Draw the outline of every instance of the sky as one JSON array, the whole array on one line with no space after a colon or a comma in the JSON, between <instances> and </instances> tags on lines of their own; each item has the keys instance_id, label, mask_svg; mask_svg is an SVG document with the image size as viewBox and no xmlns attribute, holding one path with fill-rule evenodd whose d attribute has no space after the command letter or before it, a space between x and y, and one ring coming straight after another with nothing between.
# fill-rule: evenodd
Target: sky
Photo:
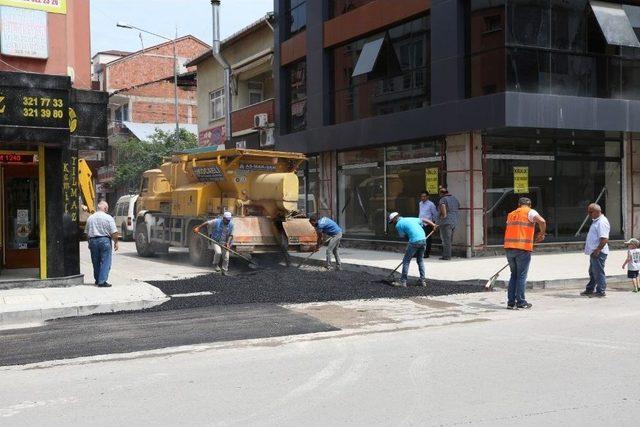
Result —
<instances>
[{"instance_id":1,"label":"sky","mask_svg":"<svg viewBox=\"0 0 640 427\"><path fill-rule=\"evenodd\" d=\"M212 16L210 0L91 0L91 45L92 55L99 51L114 50L135 51L142 48L138 30L117 28L116 23L121 21L170 38L174 37L176 25L179 37L190 33L210 45L212 41ZM221 0L220 18L222 39L245 27L273 10L273 0ZM162 39L142 33L144 48L164 41Z\"/></svg>"}]
</instances>

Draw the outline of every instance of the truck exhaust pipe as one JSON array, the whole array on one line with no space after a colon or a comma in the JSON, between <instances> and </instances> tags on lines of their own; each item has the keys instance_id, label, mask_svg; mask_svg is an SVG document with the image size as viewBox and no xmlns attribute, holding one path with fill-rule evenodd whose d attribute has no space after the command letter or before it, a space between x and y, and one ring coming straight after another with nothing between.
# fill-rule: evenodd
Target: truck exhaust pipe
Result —
<instances>
[{"instance_id":1,"label":"truck exhaust pipe","mask_svg":"<svg viewBox=\"0 0 640 427\"><path fill-rule=\"evenodd\" d=\"M213 23L213 39L212 50L213 56L222 67L224 71L225 112L225 129L227 148L234 148L232 145L232 103L231 84L232 70L230 65L221 52L220 29L219 13L220 5L220 0L211 0Z\"/></svg>"}]
</instances>

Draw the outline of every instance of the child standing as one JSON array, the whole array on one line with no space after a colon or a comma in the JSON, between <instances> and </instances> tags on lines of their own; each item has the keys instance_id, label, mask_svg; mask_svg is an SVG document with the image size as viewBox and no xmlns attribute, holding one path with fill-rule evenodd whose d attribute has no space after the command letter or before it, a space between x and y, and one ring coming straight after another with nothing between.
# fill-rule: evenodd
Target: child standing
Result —
<instances>
[{"instance_id":1,"label":"child standing","mask_svg":"<svg viewBox=\"0 0 640 427\"><path fill-rule=\"evenodd\" d=\"M628 269L627 277L631 279L634 287L633 292L639 292L639 277L638 279L640 268L640 242L637 238L632 238L624 243L628 246L628 253L627 258L622 266L623 270L626 266Z\"/></svg>"}]
</instances>

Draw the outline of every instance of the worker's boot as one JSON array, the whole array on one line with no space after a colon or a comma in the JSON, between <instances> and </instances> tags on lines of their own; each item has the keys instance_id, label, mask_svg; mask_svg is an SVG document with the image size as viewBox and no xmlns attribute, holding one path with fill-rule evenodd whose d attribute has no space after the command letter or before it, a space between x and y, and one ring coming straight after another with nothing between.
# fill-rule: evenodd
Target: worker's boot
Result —
<instances>
[{"instance_id":1,"label":"worker's boot","mask_svg":"<svg viewBox=\"0 0 640 427\"><path fill-rule=\"evenodd\" d=\"M221 270L219 266L215 266L214 268L214 272L219 273L221 272Z\"/></svg>"},{"instance_id":2,"label":"worker's boot","mask_svg":"<svg viewBox=\"0 0 640 427\"><path fill-rule=\"evenodd\" d=\"M427 285L427 284L425 279L421 279L419 280L417 285L421 287L426 287Z\"/></svg>"},{"instance_id":3,"label":"worker's boot","mask_svg":"<svg viewBox=\"0 0 640 427\"><path fill-rule=\"evenodd\" d=\"M325 262L324 268L327 270L331 270L333 269L331 263L327 262L326 264Z\"/></svg>"},{"instance_id":4,"label":"worker's boot","mask_svg":"<svg viewBox=\"0 0 640 427\"><path fill-rule=\"evenodd\" d=\"M341 271L344 269L342 267L341 264L337 264L336 266L336 270Z\"/></svg>"},{"instance_id":5,"label":"worker's boot","mask_svg":"<svg viewBox=\"0 0 640 427\"><path fill-rule=\"evenodd\" d=\"M222 277L223 276L227 276L229 275L228 271L225 270L221 270Z\"/></svg>"}]
</instances>

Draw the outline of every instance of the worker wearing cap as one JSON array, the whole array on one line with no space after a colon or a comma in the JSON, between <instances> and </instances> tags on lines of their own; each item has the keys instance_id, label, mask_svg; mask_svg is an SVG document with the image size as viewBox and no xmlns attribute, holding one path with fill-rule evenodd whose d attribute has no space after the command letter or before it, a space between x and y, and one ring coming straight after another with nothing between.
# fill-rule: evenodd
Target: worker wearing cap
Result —
<instances>
[{"instance_id":1,"label":"worker wearing cap","mask_svg":"<svg viewBox=\"0 0 640 427\"><path fill-rule=\"evenodd\" d=\"M428 219L411 217L401 217L397 211L390 214L388 219L390 224L395 224L395 227L400 237L407 237L408 243L403 260L401 277L400 282L394 282L394 286L402 287L406 287L409 267L411 259L415 256L417 261L420 277L418 284L420 286L426 286L424 262L423 258L426 248L426 235L423 226L425 223L430 225L436 229L437 225Z\"/></svg>"},{"instance_id":2,"label":"worker wearing cap","mask_svg":"<svg viewBox=\"0 0 640 427\"><path fill-rule=\"evenodd\" d=\"M201 228L206 225L211 231L210 238L221 244L213 243L214 256L213 263L216 272L222 271L222 275L227 275L228 271L230 254L227 248L230 248L233 238L233 233L234 227L232 219L232 214L229 212L224 212L222 218L215 218L205 222L194 228L194 232L199 233Z\"/></svg>"},{"instance_id":3,"label":"worker wearing cap","mask_svg":"<svg viewBox=\"0 0 640 427\"><path fill-rule=\"evenodd\" d=\"M546 222L537 211L531 208L531 200L526 197L520 197L518 204L518 208L508 214L504 238L504 246L511 273L508 288L508 295L507 308L511 309L518 308L529 309L532 305L525 300L526 281L532 253L535 242L541 242L545 239ZM535 233L536 223L539 227L539 233Z\"/></svg>"},{"instance_id":4,"label":"worker wearing cap","mask_svg":"<svg viewBox=\"0 0 640 427\"><path fill-rule=\"evenodd\" d=\"M339 254L339 248L342 236L342 230L338 225L338 224L329 218L325 217L318 218L314 215L309 218L310 223L315 228L318 235L318 248L322 243L323 235L327 235L326 263L325 267L328 271L332 268L331 261L331 254L333 253L336 263L336 269L341 271L341 262Z\"/></svg>"}]
</instances>

